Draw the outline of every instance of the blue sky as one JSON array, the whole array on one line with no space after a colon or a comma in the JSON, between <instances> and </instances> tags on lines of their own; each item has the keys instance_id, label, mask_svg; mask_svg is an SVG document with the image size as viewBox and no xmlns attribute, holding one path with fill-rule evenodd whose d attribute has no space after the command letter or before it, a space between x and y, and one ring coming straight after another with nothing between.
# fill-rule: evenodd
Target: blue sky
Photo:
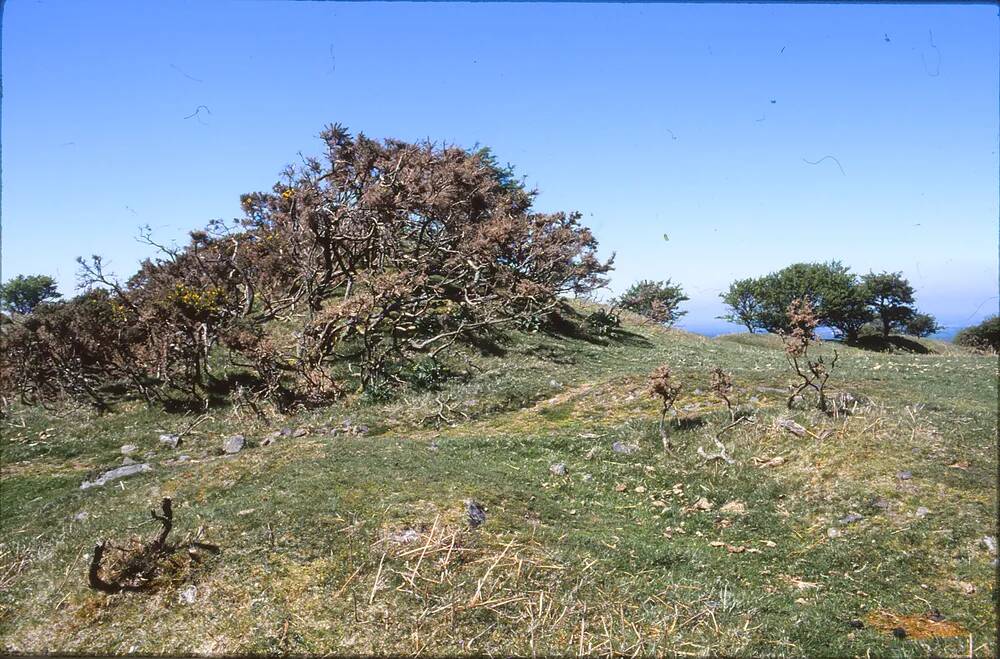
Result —
<instances>
[{"instance_id":1,"label":"blue sky","mask_svg":"<svg viewBox=\"0 0 1000 659\"><path fill-rule=\"evenodd\" d=\"M840 259L856 271L901 270L917 288L919 306L949 325L969 324L998 309L998 9L988 6L761 5L347 4L273 2L87 3L14 0L4 10L2 66L3 277L41 272L56 275L63 293L73 293L77 255L103 254L120 276L129 276L151 249L135 241L137 226L148 224L167 242L215 217L237 217L240 193L268 188L297 153L319 153L318 131L334 121L371 136L486 144L540 189L539 210L581 210L607 253L618 252L611 292L619 292L637 279L674 279L691 296L684 325L698 330L717 324L718 293L736 278L767 273L795 261Z\"/></svg>"}]
</instances>

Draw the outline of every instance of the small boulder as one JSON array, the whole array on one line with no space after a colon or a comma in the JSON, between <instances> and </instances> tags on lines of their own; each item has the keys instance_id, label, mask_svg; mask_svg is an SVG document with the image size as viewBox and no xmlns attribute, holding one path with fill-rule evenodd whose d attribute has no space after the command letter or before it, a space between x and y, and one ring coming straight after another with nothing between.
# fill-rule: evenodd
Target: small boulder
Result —
<instances>
[{"instance_id":1,"label":"small boulder","mask_svg":"<svg viewBox=\"0 0 1000 659\"><path fill-rule=\"evenodd\" d=\"M137 451L138 447L133 444L128 444L121 446L120 450L121 454L127 456Z\"/></svg>"},{"instance_id":2,"label":"small boulder","mask_svg":"<svg viewBox=\"0 0 1000 659\"><path fill-rule=\"evenodd\" d=\"M625 444L619 441L617 441L612 444L612 449L615 453L626 454L632 454L638 450L638 446L631 444Z\"/></svg>"},{"instance_id":3,"label":"small boulder","mask_svg":"<svg viewBox=\"0 0 1000 659\"><path fill-rule=\"evenodd\" d=\"M122 464L123 465L127 466L128 465L132 465L137 464L137 461L135 460L131 457L127 455L123 457Z\"/></svg>"},{"instance_id":4,"label":"small boulder","mask_svg":"<svg viewBox=\"0 0 1000 659\"><path fill-rule=\"evenodd\" d=\"M912 479L912 473L909 471L901 471L897 473L897 478L902 481L908 480Z\"/></svg>"},{"instance_id":5,"label":"small boulder","mask_svg":"<svg viewBox=\"0 0 1000 659\"><path fill-rule=\"evenodd\" d=\"M880 496L876 496L871 499L868 504L870 507L879 509L883 510L887 510L890 506L890 501Z\"/></svg>"},{"instance_id":6,"label":"small boulder","mask_svg":"<svg viewBox=\"0 0 1000 659\"><path fill-rule=\"evenodd\" d=\"M728 502L719 508L719 512L724 515L742 515L746 514L746 505L741 501L736 500Z\"/></svg>"},{"instance_id":7,"label":"small boulder","mask_svg":"<svg viewBox=\"0 0 1000 659\"><path fill-rule=\"evenodd\" d=\"M175 434L161 434L159 437L159 441L167 445L171 448L177 448L181 443L181 439L179 435Z\"/></svg>"},{"instance_id":8,"label":"small boulder","mask_svg":"<svg viewBox=\"0 0 1000 659\"><path fill-rule=\"evenodd\" d=\"M179 593L179 603L187 605L194 604L196 600L198 591L196 585L189 585Z\"/></svg>"},{"instance_id":9,"label":"small boulder","mask_svg":"<svg viewBox=\"0 0 1000 659\"><path fill-rule=\"evenodd\" d=\"M841 531L835 528L830 527L827 532L828 537L832 539L840 537L842 535Z\"/></svg>"},{"instance_id":10,"label":"small boulder","mask_svg":"<svg viewBox=\"0 0 1000 659\"><path fill-rule=\"evenodd\" d=\"M297 438L303 437L308 434L308 429L304 428L296 428L292 433L292 437Z\"/></svg>"},{"instance_id":11,"label":"small boulder","mask_svg":"<svg viewBox=\"0 0 1000 659\"><path fill-rule=\"evenodd\" d=\"M141 464L126 465L104 472L98 478L93 481L85 481L81 484L80 489L89 489L93 487L102 486L109 482L137 474L152 471L151 465L147 463L139 463Z\"/></svg>"},{"instance_id":12,"label":"small boulder","mask_svg":"<svg viewBox=\"0 0 1000 659\"><path fill-rule=\"evenodd\" d=\"M841 524L845 525L855 523L862 520L864 516L854 512L852 512L847 515L839 520Z\"/></svg>"},{"instance_id":13,"label":"small boulder","mask_svg":"<svg viewBox=\"0 0 1000 659\"><path fill-rule=\"evenodd\" d=\"M482 505L472 499L465 500L465 506L469 524L472 529L477 528L486 522L486 513Z\"/></svg>"},{"instance_id":14,"label":"small boulder","mask_svg":"<svg viewBox=\"0 0 1000 659\"><path fill-rule=\"evenodd\" d=\"M245 437L242 435L233 435L225 440L223 444L223 451L228 454L235 454L241 451L245 447L246 443Z\"/></svg>"},{"instance_id":15,"label":"small boulder","mask_svg":"<svg viewBox=\"0 0 1000 659\"><path fill-rule=\"evenodd\" d=\"M80 511L73 516L73 519L78 522L82 522L89 518L89 513L86 511Z\"/></svg>"},{"instance_id":16,"label":"small boulder","mask_svg":"<svg viewBox=\"0 0 1000 659\"><path fill-rule=\"evenodd\" d=\"M980 541L982 545L986 548L990 555L997 555L997 540L995 536L983 536Z\"/></svg>"},{"instance_id":17,"label":"small boulder","mask_svg":"<svg viewBox=\"0 0 1000 659\"><path fill-rule=\"evenodd\" d=\"M923 518L931 512L928 508L920 506L916 509L915 514L918 518Z\"/></svg>"},{"instance_id":18,"label":"small boulder","mask_svg":"<svg viewBox=\"0 0 1000 659\"><path fill-rule=\"evenodd\" d=\"M797 436L806 436L806 429L801 425L790 419L778 419L775 423L776 427L786 430Z\"/></svg>"},{"instance_id":19,"label":"small boulder","mask_svg":"<svg viewBox=\"0 0 1000 659\"><path fill-rule=\"evenodd\" d=\"M553 475L562 477L567 475L567 466L563 463L557 463L550 466L549 470Z\"/></svg>"}]
</instances>

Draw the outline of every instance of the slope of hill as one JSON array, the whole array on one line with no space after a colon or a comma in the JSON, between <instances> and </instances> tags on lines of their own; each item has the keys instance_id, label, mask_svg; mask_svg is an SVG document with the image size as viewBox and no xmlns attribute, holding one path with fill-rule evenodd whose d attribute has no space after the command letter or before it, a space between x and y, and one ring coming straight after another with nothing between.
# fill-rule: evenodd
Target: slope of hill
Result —
<instances>
[{"instance_id":1,"label":"slope of hill","mask_svg":"<svg viewBox=\"0 0 1000 659\"><path fill-rule=\"evenodd\" d=\"M0 568L0 633L5 651L31 653L471 653L854 654L994 654L997 359L952 349L921 354L867 352L842 346L830 387L849 396L846 409L829 416L803 406L787 411L783 391L790 379L783 354L769 337L703 337L641 324L633 317L614 339L589 336L578 322L561 334L522 335L451 359L452 378L435 390L408 392L386 403L349 398L337 405L284 419L237 405L184 416L136 405L99 417L87 411L13 408L4 423ZM108 595L87 587L87 570L97 541L154 535L159 526L148 514L165 496L173 501L172 539L216 544L222 552L177 551L146 590ZM715 453L712 437L730 418L708 391L709 370L717 365L731 372L749 420L722 436L734 463L701 458L698 448ZM667 454L660 445L657 404L646 393L646 377L660 363L668 363L685 383ZM131 458L152 466L144 473L81 490L81 484L122 463L122 446L132 444ZM246 437L246 448L223 456L222 443L234 433ZM472 529L465 501L481 504L486 522ZM178 448L159 440L160 433L181 434ZM791 418L804 429L796 434L775 423Z\"/></svg>"}]
</instances>

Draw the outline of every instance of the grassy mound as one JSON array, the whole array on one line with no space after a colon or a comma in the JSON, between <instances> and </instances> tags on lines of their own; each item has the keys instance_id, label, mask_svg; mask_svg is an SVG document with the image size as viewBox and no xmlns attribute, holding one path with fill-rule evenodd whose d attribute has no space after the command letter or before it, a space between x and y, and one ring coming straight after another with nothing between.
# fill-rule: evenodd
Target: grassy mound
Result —
<instances>
[{"instance_id":1,"label":"grassy mound","mask_svg":"<svg viewBox=\"0 0 1000 659\"><path fill-rule=\"evenodd\" d=\"M276 653L555 653L887 654L994 654L993 555L981 538L996 534L996 358L956 351L872 353L844 346L830 386L855 400L833 417L804 408L787 411L782 391L791 380L773 337L734 335L712 340L627 319L622 333L609 339L571 332L529 334L457 356L447 367L457 378L377 404L356 398L291 418L263 417L239 406L183 416L137 406L101 417L81 410L14 409L4 422L0 572L0 632L6 652L219 654ZM109 595L88 589L86 574L95 542L156 533L147 511L166 496L174 502L174 535L219 545L222 553L184 562L145 591ZM722 437L735 463L706 462L696 450L716 451L711 437L730 417L708 391L708 371L717 365L732 373L740 403L753 418ZM666 361L685 385L672 431L673 454L663 453L657 430L658 408L646 393L646 374ZM79 485L120 464L126 443L153 470L86 490ZM485 507L487 522L472 529L463 503L471 498ZM239 432L249 445L234 456L221 454L224 439ZM801 437L774 424L789 417L806 429ZM179 448L160 442L160 433L183 433ZM637 447L630 454L613 451L614 443Z\"/></svg>"}]
</instances>

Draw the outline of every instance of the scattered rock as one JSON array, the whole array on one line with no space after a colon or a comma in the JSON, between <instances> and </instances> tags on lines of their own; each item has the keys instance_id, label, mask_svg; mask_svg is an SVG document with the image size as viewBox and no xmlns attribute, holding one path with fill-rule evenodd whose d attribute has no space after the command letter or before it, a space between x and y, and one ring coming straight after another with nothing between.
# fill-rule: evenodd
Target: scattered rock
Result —
<instances>
[{"instance_id":1,"label":"scattered rock","mask_svg":"<svg viewBox=\"0 0 1000 659\"><path fill-rule=\"evenodd\" d=\"M189 585L179 593L179 603L189 605L194 604L197 597L197 587L193 585Z\"/></svg>"},{"instance_id":2,"label":"scattered rock","mask_svg":"<svg viewBox=\"0 0 1000 659\"><path fill-rule=\"evenodd\" d=\"M827 532L828 537L832 539L840 537L842 535L841 531L835 528L830 527Z\"/></svg>"},{"instance_id":3,"label":"scattered rock","mask_svg":"<svg viewBox=\"0 0 1000 659\"><path fill-rule=\"evenodd\" d=\"M593 476L588 473L584 473L581 478L585 482L589 482L593 480Z\"/></svg>"},{"instance_id":4,"label":"scattered rock","mask_svg":"<svg viewBox=\"0 0 1000 659\"><path fill-rule=\"evenodd\" d=\"M613 489L617 492L624 492L627 488L626 484L622 483L616 483Z\"/></svg>"},{"instance_id":5,"label":"scattered rock","mask_svg":"<svg viewBox=\"0 0 1000 659\"><path fill-rule=\"evenodd\" d=\"M405 529L401 530L394 533L389 536L390 541L400 544L407 544L415 541L419 539L419 533L410 527Z\"/></svg>"},{"instance_id":6,"label":"scattered rock","mask_svg":"<svg viewBox=\"0 0 1000 659\"><path fill-rule=\"evenodd\" d=\"M775 423L776 427L786 430L797 436L806 436L806 429L801 425L790 419L778 419Z\"/></svg>"},{"instance_id":7,"label":"scattered rock","mask_svg":"<svg viewBox=\"0 0 1000 659\"><path fill-rule=\"evenodd\" d=\"M276 437L292 437L296 431L293 431L290 427L285 427L276 432Z\"/></svg>"},{"instance_id":8,"label":"scattered rock","mask_svg":"<svg viewBox=\"0 0 1000 659\"><path fill-rule=\"evenodd\" d=\"M90 514L86 511L80 511L73 516L73 520L80 522L84 521L89 518Z\"/></svg>"},{"instance_id":9,"label":"scattered rock","mask_svg":"<svg viewBox=\"0 0 1000 659\"><path fill-rule=\"evenodd\" d=\"M465 500L465 506L468 519L471 528L477 528L486 522L486 514L484 509L479 503L472 499Z\"/></svg>"},{"instance_id":10,"label":"scattered rock","mask_svg":"<svg viewBox=\"0 0 1000 659\"><path fill-rule=\"evenodd\" d=\"M700 388L696 388L693 392L693 395L701 395L704 393Z\"/></svg>"},{"instance_id":11,"label":"scattered rock","mask_svg":"<svg viewBox=\"0 0 1000 659\"><path fill-rule=\"evenodd\" d=\"M428 449L432 451L437 451L439 450L439 446L437 442L433 441L428 445Z\"/></svg>"},{"instance_id":12,"label":"scattered rock","mask_svg":"<svg viewBox=\"0 0 1000 659\"><path fill-rule=\"evenodd\" d=\"M625 444L619 441L617 441L612 444L612 450L617 453L624 454L631 454L637 451L639 447L635 445L631 444Z\"/></svg>"},{"instance_id":13,"label":"scattered rock","mask_svg":"<svg viewBox=\"0 0 1000 659\"><path fill-rule=\"evenodd\" d=\"M852 512L847 515L839 520L841 524L845 525L855 523L862 520L864 516L854 512Z\"/></svg>"},{"instance_id":14,"label":"scattered rock","mask_svg":"<svg viewBox=\"0 0 1000 659\"><path fill-rule=\"evenodd\" d=\"M565 463L557 463L550 466L549 470L553 475L558 476L567 476L567 469Z\"/></svg>"},{"instance_id":15,"label":"scattered rock","mask_svg":"<svg viewBox=\"0 0 1000 659\"><path fill-rule=\"evenodd\" d=\"M904 481L912 479L912 473L909 471L901 471L897 473L897 478Z\"/></svg>"},{"instance_id":16,"label":"scattered rock","mask_svg":"<svg viewBox=\"0 0 1000 659\"><path fill-rule=\"evenodd\" d=\"M105 472L93 481L84 481L79 488L83 489L87 489L98 486L102 486L112 481L134 475L140 473L144 473L152 470L151 464L146 463L130 465L122 466Z\"/></svg>"},{"instance_id":17,"label":"scattered rock","mask_svg":"<svg viewBox=\"0 0 1000 659\"><path fill-rule=\"evenodd\" d=\"M728 502L719 508L719 512L725 515L742 515L746 514L746 506L743 501L736 500Z\"/></svg>"},{"instance_id":18,"label":"scattered rock","mask_svg":"<svg viewBox=\"0 0 1000 659\"><path fill-rule=\"evenodd\" d=\"M975 584L969 582L959 581L958 580L957 584L960 590L966 595L972 595L977 592L977 588Z\"/></svg>"},{"instance_id":19,"label":"scattered rock","mask_svg":"<svg viewBox=\"0 0 1000 659\"><path fill-rule=\"evenodd\" d=\"M235 454L241 451L245 447L246 443L245 437L242 435L233 435L225 440L223 444L223 451L228 454Z\"/></svg>"},{"instance_id":20,"label":"scattered rock","mask_svg":"<svg viewBox=\"0 0 1000 659\"><path fill-rule=\"evenodd\" d=\"M137 464L137 461L135 460L131 457L127 455L123 457L122 464L123 465L127 466L128 465L132 465Z\"/></svg>"},{"instance_id":21,"label":"scattered rock","mask_svg":"<svg viewBox=\"0 0 1000 659\"><path fill-rule=\"evenodd\" d=\"M300 438L307 435L309 431L305 428L297 428L290 434L294 438Z\"/></svg>"},{"instance_id":22,"label":"scattered rock","mask_svg":"<svg viewBox=\"0 0 1000 659\"><path fill-rule=\"evenodd\" d=\"M883 510L887 510L890 506L890 501L880 496L872 498L869 502L869 507L877 508Z\"/></svg>"},{"instance_id":23,"label":"scattered rock","mask_svg":"<svg viewBox=\"0 0 1000 659\"><path fill-rule=\"evenodd\" d=\"M700 497L693 505L692 508L696 510L706 511L711 510L714 506L714 504L704 497Z\"/></svg>"},{"instance_id":24,"label":"scattered rock","mask_svg":"<svg viewBox=\"0 0 1000 659\"><path fill-rule=\"evenodd\" d=\"M584 456L586 460L592 460L596 455L598 451L598 447L595 446L588 450Z\"/></svg>"},{"instance_id":25,"label":"scattered rock","mask_svg":"<svg viewBox=\"0 0 1000 659\"><path fill-rule=\"evenodd\" d=\"M995 536L983 536L980 541L982 545L986 548L990 555L997 555L997 541Z\"/></svg>"},{"instance_id":26,"label":"scattered rock","mask_svg":"<svg viewBox=\"0 0 1000 659\"><path fill-rule=\"evenodd\" d=\"M637 493L641 494L646 492L646 487L641 485L638 486L634 488L634 492Z\"/></svg>"},{"instance_id":27,"label":"scattered rock","mask_svg":"<svg viewBox=\"0 0 1000 659\"><path fill-rule=\"evenodd\" d=\"M181 455L177 458L176 462L183 462L187 461L191 459L189 455Z\"/></svg>"},{"instance_id":28,"label":"scattered rock","mask_svg":"<svg viewBox=\"0 0 1000 659\"><path fill-rule=\"evenodd\" d=\"M181 437L176 434L162 434L158 437L160 442L166 444L171 448L177 448L181 443Z\"/></svg>"},{"instance_id":29,"label":"scattered rock","mask_svg":"<svg viewBox=\"0 0 1000 659\"><path fill-rule=\"evenodd\" d=\"M918 507L916 511L915 510L915 514L918 518L922 518L931 512L928 508L924 507Z\"/></svg>"},{"instance_id":30,"label":"scattered rock","mask_svg":"<svg viewBox=\"0 0 1000 659\"><path fill-rule=\"evenodd\" d=\"M120 450L121 454L126 456L131 454L138 450L137 446L133 444L128 444L121 446Z\"/></svg>"}]
</instances>

